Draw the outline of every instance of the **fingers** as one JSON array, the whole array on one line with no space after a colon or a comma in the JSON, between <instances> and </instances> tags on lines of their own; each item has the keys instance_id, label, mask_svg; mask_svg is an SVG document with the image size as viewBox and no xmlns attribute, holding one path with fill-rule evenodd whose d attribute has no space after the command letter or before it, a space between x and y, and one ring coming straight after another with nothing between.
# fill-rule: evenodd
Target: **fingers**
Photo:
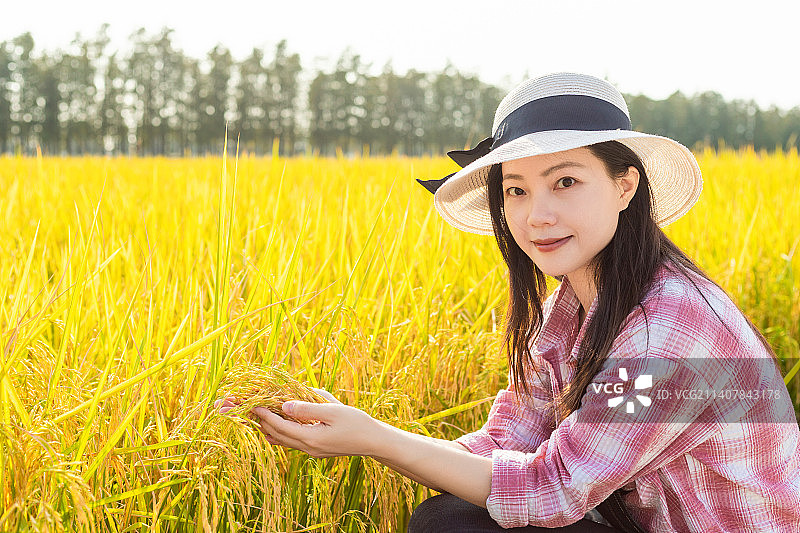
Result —
<instances>
[{"instance_id":1,"label":"fingers","mask_svg":"<svg viewBox=\"0 0 800 533\"><path fill-rule=\"evenodd\" d=\"M255 421L258 428L271 445L280 445L305 451L317 457L314 443L321 427L332 421L336 413L342 404L326 391L326 400L329 395L332 403L322 404L309 402L293 401L285 402L282 407L285 413L299 420L318 421L322 424L302 424L285 419L266 408L260 407L254 407L250 412L250 419ZM217 399L213 404L220 414L226 414L239 404L233 402L234 398Z\"/></svg>"},{"instance_id":2,"label":"fingers","mask_svg":"<svg viewBox=\"0 0 800 533\"><path fill-rule=\"evenodd\" d=\"M341 402L333 402L325 404L292 400L283 403L282 408L285 413L297 419L312 421L319 421L325 423L331 422L332 418L341 404Z\"/></svg>"},{"instance_id":3,"label":"fingers","mask_svg":"<svg viewBox=\"0 0 800 533\"><path fill-rule=\"evenodd\" d=\"M257 407L250 410L255 416L257 422L264 433L276 438L280 436L282 441L286 437L297 440L299 436L297 431L302 425L292 421L287 420L265 408Z\"/></svg>"},{"instance_id":4,"label":"fingers","mask_svg":"<svg viewBox=\"0 0 800 533\"><path fill-rule=\"evenodd\" d=\"M225 414L229 411L234 408L234 405L233 405L229 403L222 403L218 406L217 407L220 414Z\"/></svg>"},{"instance_id":5,"label":"fingers","mask_svg":"<svg viewBox=\"0 0 800 533\"><path fill-rule=\"evenodd\" d=\"M264 435L265 439L269 444L274 445L281 445L281 443L270 433L271 429L262 421L258 421L258 430Z\"/></svg>"},{"instance_id":6,"label":"fingers","mask_svg":"<svg viewBox=\"0 0 800 533\"><path fill-rule=\"evenodd\" d=\"M285 435L277 430L275 425L282 423L300 425L286 420L264 408L254 408L250 413L248 418L255 422L260 432L264 435L265 439L269 444L286 446L295 448L299 448L302 443L296 439ZM220 415L224 415L239 405L237 399L233 396L215 400L214 407ZM247 424L247 419L241 417L240 422ZM292 426L283 426L284 429Z\"/></svg>"},{"instance_id":7,"label":"fingers","mask_svg":"<svg viewBox=\"0 0 800 533\"><path fill-rule=\"evenodd\" d=\"M225 414L237 405L237 401L236 398L231 396L223 399L219 399L215 400L214 404L214 408L218 410L220 414Z\"/></svg>"},{"instance_id":8,"label":"fingers","mask_svg":"<svg viewBox=\"0 0 800 533\"><path fill-rule=\"evenodd\" d=\"M253 408L250 412L259 420L267 420L278 429L284 432L291 432L300 428L309 427L314 422L321 421L325 416L315 412L301 408L287 406L285 402L283 412L293 418L307 423L299 423L294 420L288 419L266 408L260 407ZM312 404L316 406L321 404Z\"/></svg>"},{"instance_id":9,"label":"fingers","mask_svg":"<svg viewBox=\"0 0 800 533\"><path fill-rule=\"evenodd\" d=\"M229 396L225 398L215 400L214 404L214 408L218 410L220 414L225 414L233 408L240 404L235 396ZM342 405L345 405L330 393L326 389L315 388L311 388L316 392L322 396L331 403ZM317 419L312 416L303 416L292 413L296 418ZM293 401L293 403L308 403L304 402ZM319 404L310 404L314 406Z\"/></svg>"},{"instance_id":10,"label":"fingers","mask_svg":"<svg viewBox=\"0 0 800 533\"><path fill-rule=\"evenodd\" d=\"M254 408L252 412L258 417L259 429L271 444L276 444L312 453L313 447L310 443L312 441L315 430L315 425L306 425L284 419L267 409L261 408Z\"/></svg>"},{"instance_id":11,"label":"fingers","mask_svg":"<svg viewBox=\"0 0 800 533\"><path fill-rule=\"evenodd\" d=\"M318 388L313 388L312 386L312 390L313 390L322 396L330 402L332 403L343 404L329 392L327 390Z\"/></svg>"}]
</instances>

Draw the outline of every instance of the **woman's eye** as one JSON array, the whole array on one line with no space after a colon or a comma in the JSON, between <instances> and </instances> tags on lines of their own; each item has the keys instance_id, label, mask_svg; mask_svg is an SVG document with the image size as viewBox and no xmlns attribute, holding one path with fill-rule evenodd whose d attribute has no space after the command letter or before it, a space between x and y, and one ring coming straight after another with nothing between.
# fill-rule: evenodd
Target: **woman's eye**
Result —
<instances>
[{"instance_id":1,"label":"woman's eye","mask_svg":"<svg viewBox=\"0 0 800 533\"><path fill-rule=\"evenodd\" d=\"M564 177L560 179L559 179L557 183L557 184L561 184L561 188L568 188L574 185L576 181L574 178L570 177Z\"/></svg>"},{"instance_id":2,"label":"woman's eye","mask_svg":"<svg viewBox=\"0 0 800 533\"><path fill-rule=\"evenodd\" d=\"M510 196L519 196L523 194L524 194L524 190L518 187L512 186L507 189L506 193Z\"/></svg>"}]
</instances>

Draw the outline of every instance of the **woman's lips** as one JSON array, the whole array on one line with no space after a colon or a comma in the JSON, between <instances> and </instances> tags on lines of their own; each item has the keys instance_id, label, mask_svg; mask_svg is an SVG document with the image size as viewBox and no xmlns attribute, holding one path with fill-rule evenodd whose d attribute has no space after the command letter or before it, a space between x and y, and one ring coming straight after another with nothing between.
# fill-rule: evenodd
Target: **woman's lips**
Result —
<instances>
[{"instance_id":1,"label":"woman's lips","mask_svg":"<svg viewBox=\"0 0 800 533\"><path fill-rule=\"evenodd\" d=\"M538 251L549 252L557 249L566 243L573 236L569 236L559 239L545 239L538 241L534 241L534 245L535 245Z\"/></svg>"}]
</instances>

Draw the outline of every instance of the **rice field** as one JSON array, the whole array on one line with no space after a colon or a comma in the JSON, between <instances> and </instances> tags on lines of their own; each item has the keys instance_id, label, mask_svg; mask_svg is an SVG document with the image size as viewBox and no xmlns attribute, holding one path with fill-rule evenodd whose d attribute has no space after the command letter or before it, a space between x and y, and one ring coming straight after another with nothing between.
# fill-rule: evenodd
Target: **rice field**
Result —
<instances>
[{"instance_id":1,"label":"rice field","mask_svg":"<svg viewBox=\"0 0 800 533\"><path fill-rule=\"evenodd\" d=\"M492 238L461 233L440 221L429 194L413 180L452 173L454 164L443 158L240 158L169 159L0 157L0 527L1 531L403 531L412 507L428 496L428 491L368 458L317 459L267 444L255 429L213 412L213 401L240 376L277 366L306 385L325 388L342 401L404 429L450 439L481 426L496 391L505 384L506 365L500 349L506 285L504 265ZM782 370L796 406L800 406L800 253L800 158L797 152L765 154L746 150L698 153L706 184L698 205L666 232L720 284L763 331L782 359Z\"/></svg>"}]
</instances>

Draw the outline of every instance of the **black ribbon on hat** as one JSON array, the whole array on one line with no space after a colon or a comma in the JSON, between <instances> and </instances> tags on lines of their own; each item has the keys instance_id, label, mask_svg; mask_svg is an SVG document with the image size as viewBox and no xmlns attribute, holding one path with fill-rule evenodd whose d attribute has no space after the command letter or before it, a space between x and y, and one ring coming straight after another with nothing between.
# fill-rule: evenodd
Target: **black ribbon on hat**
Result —
<instances>
[{"instance_id":1,"label":"black ribbon on hat","mask_svg":"<svg viewBox=\"0 0 800 533\"><path fill-rule=\"evenodd\" d=\"M453 161L463 168L481 157L488 154L494 141L493 137L488 137L473 148L468 150L456 150L448 151L447 154ZM433 193L446 181L456 173L451 173L443 178L425 181L417 179L417 181L429 191Z\"/></svg>"},{"instance_id":2,"label":"black ribbon on hat","mask_svg":"<svg viewBox=\"0 0 800 533\"><path fill-rule=\"evenodd\" d=\"M608 130L631 130L632 126L628 115L615 105L605 100L585 95L556 95L530 101L511 112L498 126L493 137L488 137L470 150L448 151L447 155L463 168L501 146L522 136L542 131L565 130L599 131ZM416 180L432 194L456 172L442 178L433 180Z\"/></svg>"}]
</instances>

